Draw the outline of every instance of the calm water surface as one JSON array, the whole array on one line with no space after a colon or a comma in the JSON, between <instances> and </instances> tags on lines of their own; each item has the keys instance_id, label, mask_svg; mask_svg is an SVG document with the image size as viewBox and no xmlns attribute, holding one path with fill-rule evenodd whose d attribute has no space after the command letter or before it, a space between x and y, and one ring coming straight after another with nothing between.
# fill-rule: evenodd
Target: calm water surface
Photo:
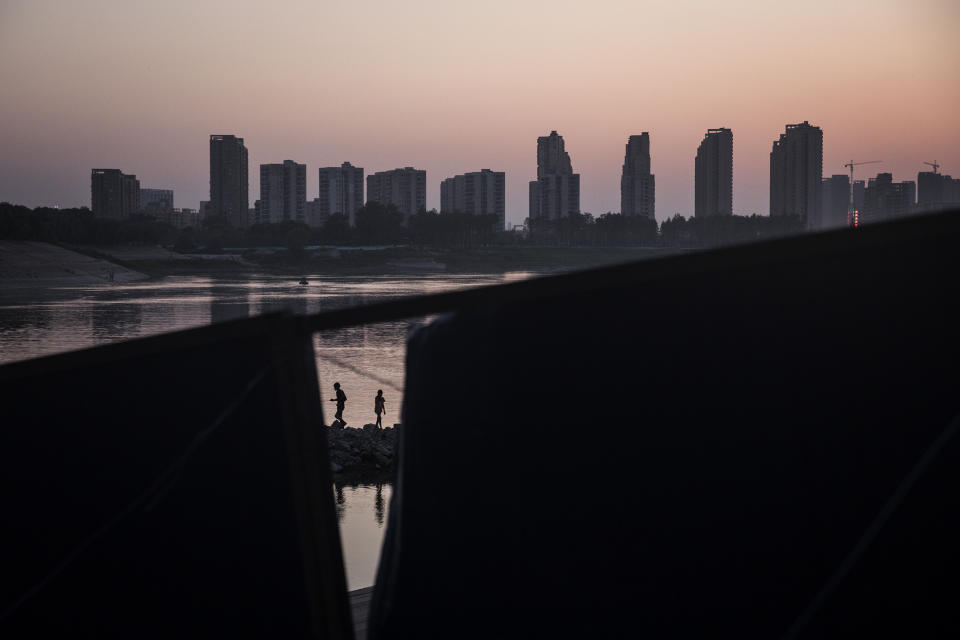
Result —
<instances>
[{"instance_id":1,"label":"calm water surface","mask_svg":"<svg viewBox=\"0 0 960 640\"><path fill-rule=\"evenodd\" d=\"M408 296L500 283L529 277L528 272L497 275L469 275L308 277L310 285L300 286L295 278L258 276L245 278L169 277L144 283L103 285L79 288L0 291L0 363L4 363L286 309L299 314L311 314ZM313 339L323 400L333 397L332 383L339 381L348 397L344 417L352 427L374 422L373 399L380 388L387 399L385 425L399 421L406 338L411 329L425 321L421 318L356 327L316 334ZM391 490L389 484L334 487L350 590L373 584ZM333 403L325 402L325 418L331 419Z\"/></svg>"}]
</instances>

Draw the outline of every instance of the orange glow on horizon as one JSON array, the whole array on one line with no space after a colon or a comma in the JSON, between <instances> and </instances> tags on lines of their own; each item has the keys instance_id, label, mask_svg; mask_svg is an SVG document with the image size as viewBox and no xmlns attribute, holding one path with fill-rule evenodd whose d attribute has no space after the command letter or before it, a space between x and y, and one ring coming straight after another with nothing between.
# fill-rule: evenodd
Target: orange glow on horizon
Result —
<instances>
[{"instance_id":1,"label":"orange glow on horizon","mask_svg":"<svg viewBox=\"0 0 960 640\"><path fill-rule=\"evenodd\" d=\"M555 1L503 0L469 4L435 0L354 4L290 0L278 11L248 0L147 3L100 0L69 4L50 0L9 0L0 7L0 79L5 90L0 112L0 199L26 204L89 205L89 169L113 166L138 175L144 187L174 188L177 206L195 207L208 196L208 134L233 133L244 138L250 153L250 202L258 197L258 164L292 159L308 165L308 199L317 196L317 168L349 161L369 172L410 165L427 170L429 207L439 207L439 181L457 173L488 168L507 172L507 221L519 224L527 215L527 183L536 172L536 138L556 129L564 138L575 170L581 174L581 210L598 214L619 209L620 168L628 135L649 131L659 219L693 212L693 155L707 128L730 127L734 135L734 209L737 214L767 213L770 145L787 124L806 120L824 129L824 176L846 172L841 165L851 157L888 159L857 178L888 170L899 180L914 180L928 158L939 157L943 173L960 176L960 38L960 5L953 0L817 0L789 5L761 0L646 0Z\"/></svg>"}]
</instances>

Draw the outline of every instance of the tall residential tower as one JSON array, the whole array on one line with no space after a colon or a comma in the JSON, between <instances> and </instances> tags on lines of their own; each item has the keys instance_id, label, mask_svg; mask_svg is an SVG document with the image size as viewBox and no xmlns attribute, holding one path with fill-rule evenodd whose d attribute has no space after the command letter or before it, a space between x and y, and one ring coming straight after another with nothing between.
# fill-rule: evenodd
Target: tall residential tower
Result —
<instances>
[{"instance_id":1,"label":"tall residential tower","mask_svg":"<svg viewBox=\"0 0 960 640\"><path fill-rule=\"evenodd\" d=\"M394 205L404 216L404 223L408 220L410 216L426 209L426 171L406 167L387 171L379 172L367 176L367 202L378 202L385 205Z\"/></svg>"},{"instance_id":2,"label":"tall residential tower","mask_svg":"<svg viewBox=\"0 0 960 640\"><path fill-rule=\"evenodd\" d=\"M246 226L249 205L248 172L248 154L243 139L232 135L210 135L210 198L207 212L207 216L221 216L227 218L236 227Z\"/></svg>"},{"instance_id":3,"label":"tall residential tower","mask_svg":"<svg viewBox=\"0 0 960 640\"><path fill-rule=\"evenodd\" d=\"M822 222L820 214L821 198L823 135L821 129L806 122L798 124L788 124L785 131L773 145L770 155L770 216L798 215L805 218L808 228L822 228Z\"/></svg>"},{"instance_id":4,"label":"tall residential tower","mask_svg":"<svg viewBox=\"0 0 960 640\"><path fill-rule=\"evenodd\" d=\"M580 175L573 172L569 154L565 151L564 139L553 130L549 136L538 137L537 156L537 180L529 182L529 217L531 221L542 220L554 220L572 215L580 215Z\"/></svg>"},{"instance_id":5,"label":"tall residential tower","mask_svg":"<svg viewBox=\"0 0 960 640\"><path fill-rule=\"evenodd\" d=\"M655 176L651 174L650 141L648 132L643 132L639 135L630 135L626 146L624 163L622 167L621 186L621 213L625 216L638 216L645 217L651 220L655 219Z\"/></svg>"},{"instance_id":6,"label":"tall residential tower","mask_svg":"<svg viewBox=\"0 0 960 640\"><path fill-rule=\"evenodd\" d=\"M260 165L260 206L255 211L255 223L276 223L284 221L305 222L306 188L306 165L297 163L291 160L286 160L282 163Z\"/></svg>"},{"instance_id":7,"label":"tall residential tower","mask_svg":"<svg viewBox=\"0 0 960 640\"><path fill-rule=\"evenodd\" d=\"M315 215L319 220L325 220L335 214L342 214L348 216L350 225L354 226L356 213L364 204L364 169L352 166L349 162L344 162L340 167L327 167L319 169L319 196L317 200Z\"/></svg>"},{"instance_id":8,"label":"tall residential tower","mask_svg":"<svg viewBox=\"0 0 960 640\"><path fill-rule=\"evenodd\" d=\"M441 213L457 212L475 215L497 215L497 230L503 230L505 226L505 173L482 169L484 170L459 175L443 180L441 184Z\"/></svg>"},{"instance_id":9,"label":"tall residential tower","mask_svg":"<svg viewBox=\"0 0 960 640\"><path fill-rule=\"evenodd\" d=\"M728 216L733 215L733 181L733 142L732 131L726 128L709 129L698 147L695 160L695 217Z\"/></svg>"},{"instance_id":10,"label":"tall residential tower","mask_svg":"<svg viewBox=\"0 0 960 640\"><path fill-rule=\"evenodd\" d=\"M870 223L911 214L916 206L916 183L912 181L894 182L892 173L878 173L876 177L869 180L865 189L863 206L859 214L859 223Z\"/></svg>"},{"instance_id":11,"label":"tall residential tower","mask_svg":"<svg viewBox=\"0 0 960 640\"><path fill-rule=\"evenodd\" d=\"M119 220L127 218L137 213L140 208L140 184L135 175L125 174L118 169L93 169L91 173L91 209L94 216Z\"/></svg>"},{"instance_id":12,"label":"tall residential tower","mask_svg":"<svg viewBox=\"0 0 960 640\"><path fill-rule=\"evenodd\" d=\"M823 179L822 184L821 219L821 228L841 228L851 224L847 221L851 188L848 174L835 174L828 178Z\"/></svg>"}]
</instances>

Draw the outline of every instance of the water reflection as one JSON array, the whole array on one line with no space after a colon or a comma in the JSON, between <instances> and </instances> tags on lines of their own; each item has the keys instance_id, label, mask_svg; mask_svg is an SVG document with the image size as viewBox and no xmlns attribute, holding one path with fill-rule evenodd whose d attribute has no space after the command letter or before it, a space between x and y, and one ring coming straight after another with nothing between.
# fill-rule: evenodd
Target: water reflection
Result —
<instances>
[{"instance_id":1,"label":"water reflection","mask_svg":"<svg viewBox=\"0 0 960 640\"><path fill-rule=\"evenodd\" d=\"M209 290L210 308L210 323L218 323L248 317L250 313L250 307L248 287L239 287L235 284L215 283Z\"/></svg>"},{"instance_id":2,"label":"water reflection","mask_svg":"<svg viewBox=\"0 0 960 640\"><path fill-rule=\"evenodd\" d=\"M378 525L382 526L384 521L384 512L383 483L376 483L375 510L375 519Z\"/></svg>"},{"instance_id":3,"label":"water reflection","mask_svg":"<svg viewBox=\"0 0 960 640\"><path fill-rule=\"evenodd\" d=\"M338 521L342 520L345 514L345 500L343 490L343 485L337 484L335 487L335 499Z\"/></svg>"},{"instance_id":4,"label":"water reflection","mask_svg":"<svg viewBox=\"0 0 960 640\"><path fill-rule=\"evenodd\" d=\"M90 308L91 322L91 332L92 340L96 343L121 339L133 335L138 335L142 319L141 304L113 303L95 304Z\"/></svg>"},{"instance_id":5,"label":"water reflection","mask_svg":"<svg viewBox=\"0 0 960 640\"><path fill-rule=\"evenodd\" d=\"M10 331L40 330L49 328L52 318L52 313L50 309L44 306L16 306L4 308L0 306L0 327Z\"/></svg>"},{"instance_id":6,"label":"water reflection","mask_svg":"<svg viewBox=\"0 0 960 640\"><path fill-rule=\"evenodd\" d=\"M373 584L382 543L385 515L392 493L392 484L383 482L374 483L336 484L334 488L336 505L346 569L348 588L352 590L369 586Z\"/></svg>"}]
</instances>

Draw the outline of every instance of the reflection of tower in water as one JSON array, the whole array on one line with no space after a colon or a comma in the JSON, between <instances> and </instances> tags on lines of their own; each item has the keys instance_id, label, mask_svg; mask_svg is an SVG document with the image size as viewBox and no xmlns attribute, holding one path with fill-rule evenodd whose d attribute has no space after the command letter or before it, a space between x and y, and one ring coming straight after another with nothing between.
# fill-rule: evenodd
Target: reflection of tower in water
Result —
<instances>
[{"instance_id":1,"label":"reflection of tower in water","mask_svg":"<svg viewBox=\"0 0 960 640\"><path fill-rule=\"evenodd\" d=\"M97 342L115 339L132 337L138 334L142 319L141 304L129 303L107 304L94 304L91 308L91 333L93 340Z\"/></svg>"},{"instance_id":2,"label":"reflection of tower in water","mask_svg":"<svg viewBox=\"0 0 960 640\"><path fill-rule=\"evenodd\" d=\"M378 525L383 525L384 517L384 501L382 493L383 484L379 482L376 485L376 492L374 504L375 510L375 518Z\"/></svg>"},{"instance_id":3,"label":"reflection of tower in water","mask_svg":"<svg viewBox=\"0 0 960 640\"><path fill-rule=\"evenodd\" d=\"M0 307L0 330L6 331L29 330L44 330L50 327L53 314L48 306L38 304L27 306L19 306L12 308Z\"/></svg>"},{"instance_id":4,"label":"reflection of tower in water","mask_svg":"<svg viewBox=\"0 0 960 640\"><path fill-rule=\"evenodd\" d=\"M210 323L215 323L249 317L250 309L247 287L240 287L214 284L210 291Z\"/></svg>"},{"instance_id":5,"label":"reflection of tower in water","mask_svg":"<svg viewBox=\"0 0 960 640\"><path fill-rule=\"evenodd\" d=\"M292 294L289 292L273 292L262 294L255 299L256 309L256 314L260 315L270 313L285 311L297 315L306 315L312 311L309 309L310 299L305 295L301 295L306 291L300 287L299 289L294 289ZM319 311L319 305L316 304L317 308L313 311Z\"/></svg>"},{"instance_id":6,"label":"reflection of tower in water","mask_svg":"<svg viewBox=\"0 0 960 640\"><path fill-rule=\"evenodd\" d=\"M343 490L343 486L338 483L335 487L335 495L336 509L338 521L342 521L345 514L345 502Z\"/></svg>"}]
</instances>

